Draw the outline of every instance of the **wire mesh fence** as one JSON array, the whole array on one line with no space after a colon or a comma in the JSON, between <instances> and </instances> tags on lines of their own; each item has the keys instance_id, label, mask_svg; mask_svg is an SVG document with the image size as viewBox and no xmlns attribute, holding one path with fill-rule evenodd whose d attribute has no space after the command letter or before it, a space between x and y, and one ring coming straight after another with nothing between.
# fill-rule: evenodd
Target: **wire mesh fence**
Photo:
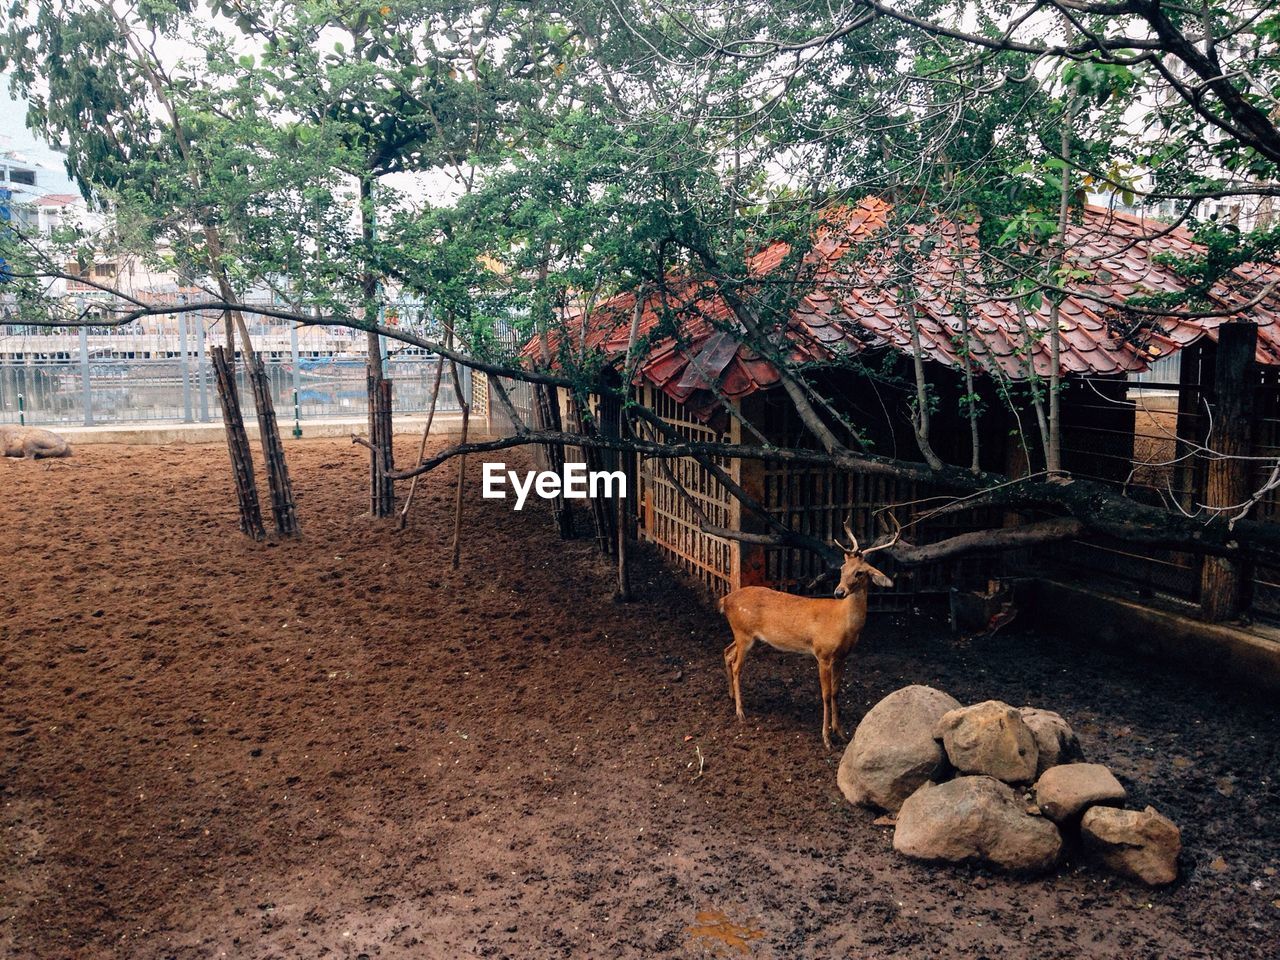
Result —
<instances>
[{"instance_id":1,"label":"wire mesh fence","mask_svg":"<svg viewBox=\"0 0 1280 960\"><path fill-rule=\"evenodd\" d=\"M1207 506L1207 477L1224 424L1219 411L1213 346L1201 341L1129 381L1079 379L1064 394L1063 460L1073 476L1102 481L1123 490L1131 498L1178 514L1207 519L1222 511ZM1138 594L1195 606L1201 602L1202 562L1198 555L1182 551L1093 539L1060 545L1050 552L1076 576L1126 588ZM1239 515L1266 522L1280 521L1280 491L1267 483L1280 468L1280 370L1268 367L1255 370L1252 385L1248 490L1261 493L1255 504L1242 503L1233 508ZM1253 617L1280 621L1280 567L1263 561L1249 567L1250 593L1247 607Z\"/></svg>"},{"instance_id":2,"label":"wire mesh fence","mask_svg":"<svg viewBox=\"0 0 1280 960\"><path fill-rule=\"evenodd\" d=\"M1203 484L1204 460L1194 455L1200 423L1201 389L1198 351L1178 357L1180 364L1152 370L1139 379L1079 378L1068 385L1063 397L1063 463L1073 476L1113 485L1141 502L1175 511L1192 509ZM1198 558L1188 553L1149 547L1135 549L1123 543L1092 540L1058 545L1049 552L1080 576L1102 579L1145 596L1156 596L1192 604L1198 597L1200 570Z\"/></svg>"}]
</instances>

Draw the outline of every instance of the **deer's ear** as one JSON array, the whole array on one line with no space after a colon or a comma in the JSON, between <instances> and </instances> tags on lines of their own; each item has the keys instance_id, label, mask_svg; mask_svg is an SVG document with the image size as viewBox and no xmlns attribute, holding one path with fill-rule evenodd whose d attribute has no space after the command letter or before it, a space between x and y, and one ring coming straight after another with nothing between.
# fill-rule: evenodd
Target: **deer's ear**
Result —
<instances>
[{"instance_id":1,"label":"deer's ear","mask_svg":"<svg viewBox=\"0 0 1280 960\"><path fill-rule=\"evenodd\" d=\"M882 572L874 568L868 568L873 581L876 585L885 588L889 588L893 587L893 580Z\"/></svg>"}]
</instances>

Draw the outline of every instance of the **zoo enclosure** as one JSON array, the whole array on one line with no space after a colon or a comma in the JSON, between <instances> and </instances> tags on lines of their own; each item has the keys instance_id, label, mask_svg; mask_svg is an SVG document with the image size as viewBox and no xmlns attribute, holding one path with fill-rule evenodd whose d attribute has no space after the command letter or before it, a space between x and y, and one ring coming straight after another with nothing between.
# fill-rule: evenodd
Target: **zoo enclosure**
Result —
<instances>
[{"instance_id":1,"label":"zoo enclosure","mask_svg":"<svg viewBox=\"0 0 1280 960\"><path fill-rule=\"evenodd\" d=\"M634 456L621 459L635 485L629 487L628 508L637 538L651 543L674 565L717 597L746 585L767 585L795 592L809 592L813 580L826 571L824 560L811 551L794 547L746 544L703 531L703 521L713 527L763 533L765 526L736 500L714 474L697 461L687 457L662 460ZM715 457L713 461L772 515L797 532L828 542L843 537L843 522L849 520L863 544L870 543L885 529L877 514L887 503L907 504L895 513L901 522L909 523L932 506L925 484L826 467ZM920 594L946 592L954 582L981 582L995 569L988 560L968 558L931 565L896 578L894 589L873 591L870 601L873 610L906 611ZM743 443L743 429L740 418L705 421L660 390L646 385L637 389L634 399L657 415L680 437L695 442ZM773 441L783 445L798 443L801 427L788 404L778 396L756 395L739 404L740 417L753 423ZM925 543L1000 523L997 512L986 510L922 521L913 528L914 542ZM510 424L490 399L486 377L477 377L476 411L492 433L510 433ZM518 413L528 421L531 414L527 385L504 380ZM606 433L619 410L606 410L596 397L593 406ZM565 460L583 461L581 448L565 447ZM566 391L557 391L562 412L568 407Z\"/></svg>"}]
</instances>

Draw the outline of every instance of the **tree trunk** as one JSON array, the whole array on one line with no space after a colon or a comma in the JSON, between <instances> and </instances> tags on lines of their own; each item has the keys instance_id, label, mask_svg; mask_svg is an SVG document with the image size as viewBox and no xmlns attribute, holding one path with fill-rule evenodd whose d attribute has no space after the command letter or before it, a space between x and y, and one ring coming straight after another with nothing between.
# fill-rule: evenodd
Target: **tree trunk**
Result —
<instances>
[{"instance_id":1,"label":"tree trunk","mask_svg":"<svg viewBox=\"0 0 1280 960\"><path fill-rule=\"evenodd\" d=\"M617 567L617 600L624 602L630 602L632 598L630 582L630 572L627 541L629 536L628 504L631 491L628 488L628 495L616 498L616 531L617 541L616 545Z\"/></svg>"},{"instance_id":2,"label":"tree trunk","mask_svg":"<svg viewBox=\"0 0 1280 960\"><path fill-rule=\"evenodd\" d=\"M219 399L222 409L226 436L237 496L241 531L255 540L263 540L266 535L261 512L253 469L251 448L245 430L236 383L233 363L229 361L226 347L214 346L210 351Z\"/></svg>"},{"instance_id":3,"label":"tree trunk","mask_svg":"<svg viewBox=\"0 0 1280 960\"><path fill-rule=\"evenodd\" d=\"M370 330L367 334L367 395L370 445L370 496L371 514L376 517L390 516L394 511L394 483L379 467L380 463L389 469L392 462L391 431L381 429L380 419L390 413L382 410L383 383L387 382L382 360L380 335ZM373 197L373 184L371 176L360 176L359 193L361 220L361 235L366 248L366 256L370 256L375 239L375 215ZM364 298L364 322L372 325L377 319L378 280L371 267L367 267L362 282Z\"/></svg>"},{"instance_id":4,"label":"tree trunk","mask_svg":"<svg viewBox=\"0 0 1280 960\"><path fill-rule=\"evenodd\" d=\"M371 366L368 370L367 387L369 399L369 441L371 448L371 461L370 512L373 517L386 517L395 513L394 480L389 474L393 469L391 442L393 433L392 410L392 385L390 380L376 379Z\"/></svg>"},{"instance_id":5,"label":"tree trunk","mask_svg":"<svg viewBox=\"0 0 1280 960\"><path fill-rule=\"evenodd\" d=\"M614 530L614 511L609 510L603 498L591 497L589 501L591 517L598 549L605 556L611 556L616 545ZM571 395L569 403L575 431L582 436L593 437L597 436L598 432L578 398ZM585 446L581 448L584 465L589 474L601 471L604 467L601 448L593 446Z\"/></svg>"},{"instance_id":6,"label":"tree trunk","mask_svg":"<svg viewBox=\"0 0 1280 960\"><path fill-rule=\"evenodd\" d=\"M1045 439L1046 470L1052 480L1063 477L1061 447L1061 353L1060 300L1055 293L1049 309L1049 334L1050 358L1048 433ZM1057 282L1057 278L1053 276L1066 261L1070 205L1073 194L1070 163L1072 150L1071 136L1077 108L1077 98L1075 92L1067 91L1063 122L1060 132L1059 148L1061 157L1067 164L1059 171L1060 183L1058 222L1055 257L1050 266L1050 278ZM1074 36L1074 26L1064 11L1063 17L1067 35Z\"/></svg>"},{"instance_id":7,"label":"tree trunk","mask_svg":"<svg viewBox=\"0 0 1280 960\"><path fill-rule=\"evenodd\" d=\"M434 380L428 413L421 439L418 462L422 462L425 456L425 450L436 411L445 360L440 356ZM415 476L411 482L409 491L399 516L398 527L402 530L406 528L407 517L414 499L420 476Z\"/></svg>"},{"instance_id":8,"label":"tree trunk","mask_svg":"<svg viewBox=\"0 0 1280 960\"><path fill-rule=\"evenodd\" d=\"M970 308L965 291L968 286L963 231L958 238L960 244L959 271L962 285L958 297L957 311L961 321L962 346L960 351L963 367L965 388L964 411L969 424L971 449L970 471L977 475L981 469L980 429L979 424L979 398L976 391L973 364L973 341L970 322Z\"/></svg>"},{"instance_id":9,"label":"tree trunk","mask_svg":"<svg viewBox=\"0 0 1280 960\"><path fill-rule=\"evenodd\" d=\"M220 381L219 392L223 407L240 505L242 530L259 540L263 535L261 516L235 380L235 353L232 320L239 330L251 379L254 371L250 361L254 356L250 335L239 311L228 311L224 316L226 343L221 377L225 377L225 391ZM144 48L117 12L112 14L123 29L123 38L133 53L155 95L167 112L176 144L187 166L188 178L198 193L203 187L203 177L194 160L186 130L159 70L153 49ZM257 405L274 506L278 502L286 510L288 533L280 526L281 514L276 514L277 528L287 536L297 532L292 493L284 463L271 395L268 389ZM203 222L202 227L206 242L209 265L224 302L234 302L234 296L223 258L222 234L212 222ZM252 507L249 513L246 498L252 494Z\"/></svg>"},{"instance_id":10,"label":"tree trunk","mask_svg":"<svg viewBox=\"0 0 1280 960\"><path fill-rule=\"evenodd\" d=\"M1218 327L1218 348L1215 371L1214 427L1208 445L1218 456L1209 462L1204 505L1212 509L1238 507L1247 502L1250 494L1250 461L1246 459L1251 451L1257 326L1246 323L1228 323ZM1215 622L1231 619L1241 614L1249 578L1247 565L1237 560L1206 556L1202 565L1201 586L1201 611L1204 619Z\"/></svg>"},{"instance_id":11,"label":"tree trunk","mask_svg":"<svg viewBox=\"0 0 1280 960\"><path fill-rule=\"evenodd\" d=\"M464 454L459 460L456 489L451 561L452 569L458 569L460 565L460 550L464 502L464 490L467 459ZM460 442L467 442L469 429L470 413L470 406L465 396L457 364L450 360L451 377L456 398L462 413L462 421Z\"/></svg>"},{"instance_id":12,"label":"tree trunk","mask_svg":"<svg viewBox=\"0 0 1280 960\"><path fill-rule=\"evenodd\" d=\"M367 384L369 435L372 448L370 452L370 502L371 514L376 517L390 516L394 511L394 481L386 475L386 471L391 469L392 459L391 440L393 431L389 422L391 414L391 381L383 376L376 335L370 335L370 357L367 369Z\"/></svg>"},{"instance_id":13,"label":"tree trunk","mask_svg":"<svg viewBox=\"0 0 1280 960\"><path fill-rule=\"evenodd\" d=\"M912 348L912 367L916 391L914 404L912 406L912 425L918 448L928 465L935 470L942 470L943 463L932 447L930 436L930 400L922 346L919 331L919 325L914 303L907 302L903 312L907 318L910 332Z\"/></svg>"}]
</instances>

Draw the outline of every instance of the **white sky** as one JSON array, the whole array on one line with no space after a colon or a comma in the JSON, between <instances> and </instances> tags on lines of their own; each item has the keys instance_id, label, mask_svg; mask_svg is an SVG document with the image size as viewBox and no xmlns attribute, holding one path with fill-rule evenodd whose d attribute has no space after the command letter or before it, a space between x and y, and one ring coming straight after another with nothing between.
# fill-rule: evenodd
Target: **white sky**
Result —
<instances>
[{"instance_id":1,"label":"white sky","mask_svg":"<svg viewBox=\"0 0 1280 960\"><path fill-rule=\"evenodd\" d=\"M40 186L50 193L79 193L66 174L62 155L51 149L48 143L38 139L26 126L25 118L27 107L26 101L15 100L10 92L7 75L0 74L0 151L13 151L22 159L41 167Z\"/></svg>"}]
</instances>

